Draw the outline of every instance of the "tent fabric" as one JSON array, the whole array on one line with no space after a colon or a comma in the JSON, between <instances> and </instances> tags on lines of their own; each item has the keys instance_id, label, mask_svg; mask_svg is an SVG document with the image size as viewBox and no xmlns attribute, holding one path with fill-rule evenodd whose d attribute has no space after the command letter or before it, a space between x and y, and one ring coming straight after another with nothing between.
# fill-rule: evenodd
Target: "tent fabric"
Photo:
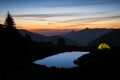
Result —
<instances>
[{"instance_id":1,"label":"tent fabric","mask_svg":"<svg viewBox=\"0 0 120 80\"><path fill-rule=\"evenodd\" d=\"M102 43L100 44L99 44L98 48L99 50L110 49L110 46L106 43Z\"/></svg>"}]
</instances>

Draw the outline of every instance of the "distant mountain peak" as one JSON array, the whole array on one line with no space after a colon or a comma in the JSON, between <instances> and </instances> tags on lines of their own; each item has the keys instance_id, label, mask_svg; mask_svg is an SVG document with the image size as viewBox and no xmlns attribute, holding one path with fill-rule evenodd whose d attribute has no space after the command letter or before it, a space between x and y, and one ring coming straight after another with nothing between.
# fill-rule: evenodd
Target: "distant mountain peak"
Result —
<instances>
[{"instance_id":1,"label":"distant mountain peak","mask_svg":"<svg viewBox=\"0 0 120 80\"><path fill-rule=\"evenodd\" d=\"M65 37L59 36L55 35L57 36L45 36L41 34L35 33L22 29L21 30L20 28L19 33L24 36L27 34L31 36L31 39L37 42L43 41L46 42L50 42L55 43L59 38L63 38L66 42L66 44L71 45L76 45L78 44L74 41Z\"/></svg>"},{"instance_id":2,"label":"distant mountain peak","mask_svg":"<svg viewBox=\"0 0 120 80\"><path fill-rule=\"evenodd\" d=\"M72 30L68 33L75 33L77 31L74 30Z\"/></svg>"},{"instance_id":3,"label":"distant mountain peak","mask_svg":"<svg viewBox=\"0 0 120 80\"><path fill-rule=\"evenodd\" d=\"M74 31L74 30L65 34L60 35L68 38L72 40L77 42L78 43L83 46L87 46L90 42L100 37L105 34L109 33L110 32L114 30L112 29L107 29L103 28L99 29L99 28L92 29L86 28L87 29L83 29L78 31Z\"/></svg>"}]
</instances>

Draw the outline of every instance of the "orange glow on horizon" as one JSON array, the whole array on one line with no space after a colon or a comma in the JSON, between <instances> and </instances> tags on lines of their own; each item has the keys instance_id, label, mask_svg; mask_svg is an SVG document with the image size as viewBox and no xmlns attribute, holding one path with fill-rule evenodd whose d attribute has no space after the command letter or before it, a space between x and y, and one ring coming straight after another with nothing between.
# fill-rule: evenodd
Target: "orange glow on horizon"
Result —
<instances>
[{"instance_id":1,"label":"orange glow on horizon","mask_svg":"<svg viewBox=\"0 0 120 80\"><path fill-rule=\"evenodd\" d=\"M23 18L23 20L16 18L14 20L16 24L16 28L19 29L23 29L28 30L33 32L40 31L49 31L47 32L52 31L54 32L61 31L61 32L64 31L77 30L75 31L87 28L93 29L96 28L109 28L120 29L120 25L119 21L120 19L105 21L95 22L91 23L93 22L85 24L84 25L85 21L83 24L79 22L78 23L74 22L72 22L66 23L68 22L64 23L66 22L60 23L51 23L48 21L42 21L44 22L40 21L28 20L24 20ZM0 23L3 24L4 24L4 22L2 19ZM75 25L72 25L73 24Z\"/></svg>"},{"instance_id":2,"label":"orange glow on horizon","mask_svg":"<svg viewBox=\"0 0 120 80\"><path fill-rule=\"evenodd\" d=\"M16 25L17 27L17 29L24 29L32 31L36 31L39 30L44 31L42 30L46 31L44 30L48 31L48 30L52 31L50 30L54 31L58 30L56 31L69 30L79 30L87 28L92 28L90 29L97 28L112 28L119 29L120 27L120 25L118 24L106 24L108 25L102 24L83 24L83 25L71 27L68 26L70 25L66 26L58 26L44 25L37 25L39 26L31 25L25 25L19 26L21 25Z\"/></svg>"},{"instance_id":3,"label":"orange glow on horizon","mask_svg":"<svg viewBox=\"0 0 120 80\"><path fill-rule=\"evenodd\" d=\"M76 20L78 21L70 21L69 23L69 20L65 22L63 17L63 21L61 22L62 21L57 21L58 18L54 18L57 20L53 20L57 22L54 22L52 21L51 23L51 20L47 20L47 18L44 22L44 20L36 20L35 18L35 20L31 18L14 18L15 24L16 22L17 29L24 29L32 31L38 31L36 30L44 31L42 30L46 31L44 30L49 31L54 31L58 30L56 31L72 30L79 30L87 28L116 28L114 29L120 28L120 24L119 22L120 18L108 20L104 20L96 21L100 19L95 19L97 20L93 22L89 22L89 17L88 20L84 21Z\"/></svg>"}]
</instances>

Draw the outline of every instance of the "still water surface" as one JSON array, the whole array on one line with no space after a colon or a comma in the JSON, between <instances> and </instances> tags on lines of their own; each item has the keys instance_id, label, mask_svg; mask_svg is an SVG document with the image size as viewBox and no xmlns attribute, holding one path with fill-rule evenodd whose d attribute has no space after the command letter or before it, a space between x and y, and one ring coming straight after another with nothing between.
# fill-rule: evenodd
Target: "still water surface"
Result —
<instances>
[{"instance_id":1,"label":"still water surface","mask_svg":"<svg viewBox=\"0 0 120 80\"><path fill-rule=\"evenodd\" d=\"M33 63L41 65L46 65L48 67L54 67L52 66L59 68L70 68L78 66L74 64L74 60L75 60L85 54L88 54L90 52L84 52L80 51L82 52L76 51L72 51L74 52L68 52L60 53L56 55L50 56L43 59L37 60Z\"/></svg>"}]
</instances>

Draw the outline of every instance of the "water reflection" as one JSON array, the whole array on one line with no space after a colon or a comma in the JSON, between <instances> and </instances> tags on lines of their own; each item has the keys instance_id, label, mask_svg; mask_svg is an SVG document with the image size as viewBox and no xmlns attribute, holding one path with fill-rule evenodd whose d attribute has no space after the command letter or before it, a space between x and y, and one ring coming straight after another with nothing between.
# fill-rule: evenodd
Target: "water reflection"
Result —
<instances>
[{"instance_id":1,"label":"water reflection","mask_svg":"<svg viewBox=\"0 0 120 80\"><path fill-rule=\"evenodd\" d=\"M59 68L71 68L76 66L78 66L73 63L74 61L75 60L81 56L85 54L88 54L90 52L81 52L75 51L73 52L68 52L60 53L56 55L50 56L40 60L35 61L34 63L37 64L42 65L46 65L48 67L54 67L52 66Z\"/></svg>"}]
</instances>

